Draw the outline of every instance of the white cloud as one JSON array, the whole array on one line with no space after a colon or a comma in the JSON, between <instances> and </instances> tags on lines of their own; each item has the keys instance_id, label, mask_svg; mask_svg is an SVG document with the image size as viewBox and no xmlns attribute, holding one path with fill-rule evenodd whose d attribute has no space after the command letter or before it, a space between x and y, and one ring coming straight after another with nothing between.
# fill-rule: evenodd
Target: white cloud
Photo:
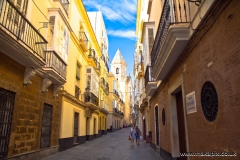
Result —
<instances>
[{"instance_id":1,"label":"white cloud","mask_svg":"<svg viewBox=\"0 0 240 160\"><path fill-rule=\"evenodd\" d=\"M135 34L135 30L109 30L107 31L108 35L112 35L113 36L127 38L133 40L137 40L137 36Z\"/></svg>"},{"instance_id":2,"label":"white cloud","mask_svg":"<svg viewBox=\"0 0 240 160\"><path fill-rule=\"evenodd\" d=\"M119 21L122 23L127 24L127 23L135 21L135 17L137 6L137 0L83 0L84 5L88 6L86 7L91 7L96 9L102 11L103 15L108 19L112 21Z\"/></svg>"}]
</instances>

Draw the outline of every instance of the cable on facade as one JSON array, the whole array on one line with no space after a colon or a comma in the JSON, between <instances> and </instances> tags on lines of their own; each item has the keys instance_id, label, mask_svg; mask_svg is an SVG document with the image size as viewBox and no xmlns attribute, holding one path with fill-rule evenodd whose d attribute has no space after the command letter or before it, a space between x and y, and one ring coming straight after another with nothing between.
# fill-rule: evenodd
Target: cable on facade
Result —
<instances>
[{"instance_id":1,"label":"cable on facade","mask_svg":"<svg viewBox=\"0 0 240 160\"><path fill-rule=\"evenodd\" d=\"M34 0L31 1L34 3L34 4L42 14L47 20L49 22L50 22L46 16L44 14L39 8L35 2L34 1Z\"/></svg>"}]
</instances>

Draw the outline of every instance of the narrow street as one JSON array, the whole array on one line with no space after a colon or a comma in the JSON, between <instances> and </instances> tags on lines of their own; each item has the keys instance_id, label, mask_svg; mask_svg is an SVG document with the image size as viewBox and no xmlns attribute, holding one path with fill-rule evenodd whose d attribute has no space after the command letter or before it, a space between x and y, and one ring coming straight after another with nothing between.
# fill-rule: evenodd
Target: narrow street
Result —
<instances>
[{"instance_id":1,"label":"narrow street","mask_svg":"<svg viewBox=\"0 0 240 160\"><path fill-rule=\"evenodd\" d=\"M152 148L145 143L145 141L141 141L139 146L133 145L135 146L131 146L129 141L128 138L129 129L121 129L121 130L111 133L107 133L107 135L106 135L94 140L70 149L56 154L46 158L43 160L161 160L160 156L159 156L154 152Z\"/></svg>"}]
</instances>

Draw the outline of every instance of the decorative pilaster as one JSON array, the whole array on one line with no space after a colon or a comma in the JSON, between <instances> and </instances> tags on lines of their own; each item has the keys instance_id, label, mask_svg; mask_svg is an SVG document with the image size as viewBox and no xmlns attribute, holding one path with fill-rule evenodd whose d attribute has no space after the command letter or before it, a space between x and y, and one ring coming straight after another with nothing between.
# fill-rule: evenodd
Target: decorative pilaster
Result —
<instances>
[{"instance_id":1,"label":"decorative pilaster","mask_svg":"<svg viewBox=\"0 0 240 160\"><path fill-rule=\"evenodd\" d=\"M48 91L48 87L52 84L51 80L47 79L49 78L44 78L42 88L42 92L44 93Z\"/></svg>"},{"instance_id":2,"label":"decorative pilaster","mask_svg":"<svg viewBox=\"0 0 240 160\"><path fill-rule=\"evenodd\" d=\"M30 80L36 75L36 71L32 68L27 68L25 69L24 78L24 82L23 80L24 87L26 87L30 84L32 84L32 82Z\"/></svg>"}]
</instances>

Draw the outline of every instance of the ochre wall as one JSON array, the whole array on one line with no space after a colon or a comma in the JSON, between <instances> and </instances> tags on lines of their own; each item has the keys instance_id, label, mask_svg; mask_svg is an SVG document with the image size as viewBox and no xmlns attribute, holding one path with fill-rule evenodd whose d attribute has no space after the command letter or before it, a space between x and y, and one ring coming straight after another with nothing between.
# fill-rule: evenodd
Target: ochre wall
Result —
<instances>
[{"instance_id":1,"label":"ochre wall","mask_svg":"<svg viewBox=\"0 0 240 160\"><path fill-rule=\"evenodd\" d=\"M48 89L49 91L43 94L42 89L43 78L37 75L34 76L32 80L31 79L32 84L26 87L23 86L23 81L24 77L25 67L21 65L15 61L11 59L4 54L0 53L0 87L5 89L16 93L15 98L13 116L11 130L11 135L9 144L8 157L15 155L24 153L34 151L40 150L40 143L41 133L42 119L43 107L44 103L48 104L53 105L51 138L51 147L58 145L59 135L60 120L61 106L61 102L59 98L53 98L53 84Z\"/></svg>"}]
</instances>

